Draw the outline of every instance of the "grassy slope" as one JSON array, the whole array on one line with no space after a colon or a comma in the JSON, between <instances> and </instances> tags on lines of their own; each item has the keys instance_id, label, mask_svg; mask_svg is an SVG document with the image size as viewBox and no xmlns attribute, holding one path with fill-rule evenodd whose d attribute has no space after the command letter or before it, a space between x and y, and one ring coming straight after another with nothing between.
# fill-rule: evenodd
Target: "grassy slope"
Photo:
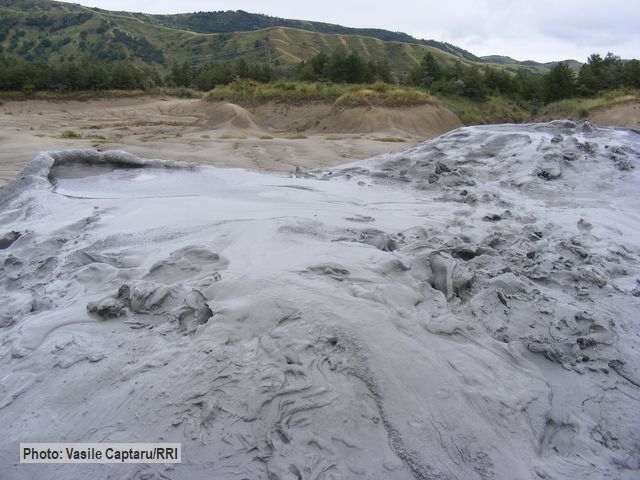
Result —
<instances>
[{"instance_id":1,"label":"grassy slope","mask_svg":"<svg viewBox=\"0 0 640 480\"><path fill-rule=\"evenodd\" d=\"M205 97L209 101L228 101L240 104L245 106L271 102L291 104L320 103L328 103L344 107L367 106L381 106L392 107L413 106L427 104L439 104L438 100L418 89L410 87L402 87L377 82L372 85L364 85L279 81L268 84L261 84L248 80L241 80L224 87L217 87Z\"/></svg>"},{"instance_id":2,"label":"grassy slope","mask_svg":"<svg viewBox=\"0 0 640 480\"><path fill-rule=\"evenodd\" d=\"M578 119L587 118L596 111L610 107L617 104L640 100L640 90L626 89L621 89L601 93L600 95L590 98L575 98L558 101L547 105L541 109L536 118L542 120L557 118L570 117Z\"/></svg>"},{"instance_id":3,"label":"grassy slope","mask_svg":"<svg viewBox=\"0 0 640 480\"><path fill-rule=\"evenodd\" d=\"M127 14L151 24L162 25L178 29L202 33L214 33L257 30L262 30L267 28L282 27L305 30L319 33L364 36L376 38L385 41L393 41L431 46L451 54L474 61L481 61L478 57L465 50L450 44L433 40L420 40L401 32L395 32L374 28L354 28L314 21L286 19L237 10L239 11L228 11L206 12L166 15L159 15L139 13L131 13Z\"/></svg>"},{"instance_id":4,"label":"grassy slope","mask_svg":"<svg viewBox=\"0 0 640 480\"><path fill-rule=\"evenodd\" d=\"M150 25L131 17L114 14L102 14L94 13L92 18L85 23L46 34L47 38L54 44L68 36L72 42L60 48L49 48L46 52L50 60L56 62L63 56L67 58L72 54L79 58L82 54L79 48L81 31L86 31L86 43L99 41L101 37L96 31L102 19L106 19L122 30L135 36L144 38L164 52L167 64L187 62L198 64L213 60L231 60L241 57L249 61L263 62L266 58L264 44L267 38L270 44L272 63L286 69L322 51L329 53L340 48L356 51L366 58L384 57L389 59L392 69L396 75L403 75L429 50L442 61L450 63L458 58L432 47L395 42L386 42L370 37L329 34L280 27L254 31L216 34L203 34ZM18 49L27 42L36 42L45 35L37 28L23 23L29 14L9 10L0 7L0 15L11 15L19 19L20 24L16 28L26 33L18 42ZM11 33L0 44L6 53L17 53L9 49ZM133 60L139 60L129 48L122 46ZM64 12L48 13L51 18L63 17ZM111 37L112 28L105 34Z\"/></svg>"},{"instance_id":5,"label":"grassy slope","mask_svg":"<svg viewBox=\"0 0 640 480\"><path fill-rule=\"evenodd\" d=\"M447 108L456 114L465 125L504 123L519 123L528 121L531 117L530 113L516 104L512 101L503 97L490 97L483 101L476 101L460 96L439 96L435 97Z\"/></svg>"},{"instance_id":6,"label":"grassy slope","mask_svg":"<svg viewBox=\"0 0 640 480\"><path fill-rule=\"evenodd\" d=\"M0 43L4 53L15 54L26 44L46 37L54 45L39 53L32 49L21 54L39 58L46 57L55 62L73 55L76 59L87 53L80 50L81 33L86 32L85 42L89 44L105 40L124 49L129 60L145 63L135 49L122 44L112 35L115 28L147 41L164 53L165 60L163 64L155 62L155 66L166 68L172 64L187 61L193 64L198 64L213 60L231 60L242 57L249 61L266 61L265 41L268 40L273 65L286 70L322 51L328 53L341 48L357 52L365 58L387 58L395 75L400 78L421 59L426 52L432 52L441 62L450 63L460 61L468 64L473 62L431 46L383 40L368 36L336 34L326 34L294 28L280 27L238 32L205 34L176 29L146 22L131 14L124 12L106 12L71 4L63 4L41 0L0 0L0 17L12 16L19 22ZM87 22L52 32L44 32L37 27L24 24L27 18L42 15L44 11L50 18L60 18L69 13L89 12L93 15ZM105 34L98 34L96 30L104 19L112 23ZM11 40L17 29L24 31L24 36L18 39L17 47L11 48ZM71 43L60 47L55 45L65 37L70 37ZM530 67L537 74L545 71L539 67ZM513 65L494 65L500 68L513 69Z\"/></svg>"}]
</instances>

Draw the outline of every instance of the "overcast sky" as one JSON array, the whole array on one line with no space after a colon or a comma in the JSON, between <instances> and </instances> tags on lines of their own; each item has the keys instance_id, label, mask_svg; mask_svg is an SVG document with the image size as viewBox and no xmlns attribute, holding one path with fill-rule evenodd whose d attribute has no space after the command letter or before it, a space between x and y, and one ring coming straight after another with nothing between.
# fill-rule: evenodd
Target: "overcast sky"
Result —
<instances>
[{"instance_id":1,"label":"overcast sky","mask_svg":"<svg viewBox=\"0 0 640 480\"><path fill-rule=\"evenodd\" d=\"M286 18L321 21L353 27L373 27L408 33L415 37L449 42L480 56L493 54L506 55L521 60L552 61L572 58L584 62L589 54L596 52L604 54L610 51L624 58L640 58L640 0L437 0L398 0L377 2L370 0L320 0L313 2L297 0L235 0L77 0L71 2L111 10L121 10L151 13L182 13L198 11L241 10Z\"/></svg>"}]
</instances>

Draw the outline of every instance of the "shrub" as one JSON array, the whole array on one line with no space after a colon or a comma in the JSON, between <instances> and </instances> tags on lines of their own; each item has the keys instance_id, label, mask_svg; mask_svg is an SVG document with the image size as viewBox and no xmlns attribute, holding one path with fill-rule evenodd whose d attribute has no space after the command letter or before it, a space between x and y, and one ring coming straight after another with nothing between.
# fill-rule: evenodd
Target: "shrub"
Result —
<instances>
[{"instance_id":1,"label":"shrub","mask_svg":"<svg viewBox=\"0 0 640 480\"><path fill-rule=\"evenodd\" d=\"M387 136L385 137L380 137L374 138L374 140L384 142L403 142L407 141L405 139L400 137Z\"/></svg>"},{"instance_id":2,"label":"shrub","mask_svg":"<svg viewBox=\"0 0 640 480\"><path fill-rule=\"evenodd\" d=\"M60 138L69 139L73 139L82 138L80 137L82 136L75 132L70 130L66 130L60 134Z\"/></svg>"},{"instance_id":3,"label":"shrub","mask_svg":"<svg viewBox=\"0 0 640 480\"><path fill-rule=\"evenodd\" d=\"M385 106L389 107L410 106L429 104L436 104L437 102L434 98L416 89L410 88L396 88L390 89L386 88L383 90L371 88L360 88L360 89L347 92L338 98L335 103L336 106L356 107L357 106Z\"/></svg>"},{"instance_id":4,"label":"shrub","mask_svg":"<svg viewBox=\"0 0 640 480\"><path fill-rule=\"evenodd\" d=\"M386 92L388 89L388 85L385 83L380 81L376 81L371 85L371 89L375 92L382 93Z\"/></svg>"}]
</instances>

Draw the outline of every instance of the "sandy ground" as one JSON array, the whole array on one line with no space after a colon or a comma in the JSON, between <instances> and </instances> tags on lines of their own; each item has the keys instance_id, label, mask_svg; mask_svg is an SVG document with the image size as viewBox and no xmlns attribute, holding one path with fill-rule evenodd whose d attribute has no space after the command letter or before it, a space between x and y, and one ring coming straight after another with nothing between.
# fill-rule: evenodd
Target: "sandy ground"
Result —
<instances>
[{"instance_id":1,"label":"sandy ground","mask_svg":"<svg viewBox=\"0 0 640 480\"><path fill-rule=\"evenodd\" d=\"M621 126L638 129L640 128L640 102L636 101L615 105L609 108L598 111L591 116L590 120L595 123L605 125Z\"/></svg>"},{"instance_id":2,"label":"sandy ground","mask_svg":"<svg viewBox=\"0 0 640 480\"><path fill-rule=\"evenodd\" d=\"M120 99L98 99L90 101L10 101L0 106L0 185L10 181L38 151L78 148L95 148L99 150L123 149L142 158L201 162L218 166L283 171L331 166L407 147L460 126L459 120L449 111L432 111L435 107L425 107L421 110L374 111L361 108L331 113L331 107L322 105L299 107L268 105L257 108L253 115L237 105L204 103L199 100L158 97ZM76 137L65 139L65 132ZM287 138L293 135L304 138Z\"/></svg>"}]
</instances>

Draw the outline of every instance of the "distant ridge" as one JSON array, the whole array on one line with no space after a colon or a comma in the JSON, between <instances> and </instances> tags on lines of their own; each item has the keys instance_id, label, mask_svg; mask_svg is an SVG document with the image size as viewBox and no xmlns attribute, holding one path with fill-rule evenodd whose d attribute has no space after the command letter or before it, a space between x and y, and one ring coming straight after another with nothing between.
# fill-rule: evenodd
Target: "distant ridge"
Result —
<instances>
[{"instance_id":1,"label":"distant ridge","mask_svg":"<svg viewBox=\"0 0 640 480\"><path fill-rule=\"evenodd\" d=\"M543 63L530 60L520 61L507 56L495 55L488 56L483 56L478 58L482 61L502 65L519 65L531 67L539 67L551 69L560 63L565 63L573 70L577 73L580 69L581 63L575 60L571 59Z\"/></svg>"},{"instance_id":2,"label":"distant ridge","mask_svg":"<svg viewBox=\"0 0 640 480\"><path fill-rule=\"evenodd\" d=\"M373 37L381 40L424 45L436 48L445 52L473 61L480 61L480 58L461 48L451 44L434 40L417 39L405 33L373 28L354 28L333 24L312 21L287 19L260 14L250 13L242 10L232 11L198 12L193 13L166 15L158 15L139 13L131 13L130 15L149 23L201 33L226 33L242 31L252 31L276 27L286 27L326 34L355 35Z\"/></svg>"},{"instance_id":3,"label":"distant ridge","mask_svg":"<svg viewBox=\"0 0 640 480\"><path fill-rule=\"evenodd\" d=\"M545 73L557 63L522 62L503 56L479 57L457 46L434 40L417 39L405 33L373 28L354 28L320 22L279 18L240 10L163 15L105 10L49 0L0 0L0 55L16 56L28 61L45 60L56 63L87 57L106 62L123 60L167 69L174 64L187 62L194 66L212 61L245 59L250 62L265 62L280 70L292 70L300 61L308 59L319 52L330 53L338 49L353 51L368 59L386 57L394 74L399 79L418 63L428 51L444 63L490 64L509 71L525 70L538 75ZM572 60L571 67L575 69L581 64Z\"/></svg>"}]
</instances>

